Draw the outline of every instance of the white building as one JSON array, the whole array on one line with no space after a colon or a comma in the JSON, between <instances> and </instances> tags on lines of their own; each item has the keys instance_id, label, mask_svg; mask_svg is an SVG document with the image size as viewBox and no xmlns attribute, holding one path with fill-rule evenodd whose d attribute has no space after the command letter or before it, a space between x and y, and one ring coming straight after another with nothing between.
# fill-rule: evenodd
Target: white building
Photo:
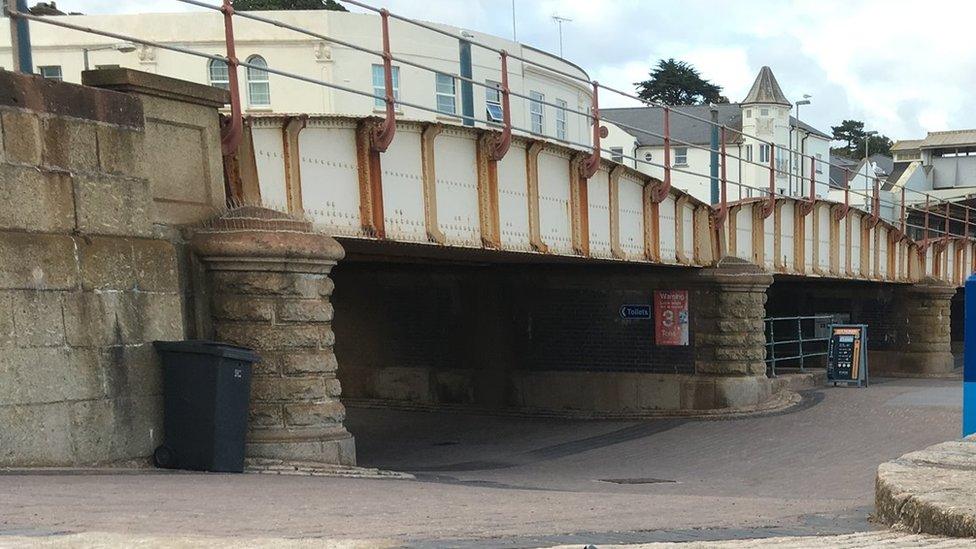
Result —
<instances>
[{"instance_id":1,"label":"white building","mask_svg":"<svg viewBox=\"0 0 976 549\"><path fill-rule=\"evenodd\" d=\"M590 123L576 112L589 112L592 103L587 74L578 66L540 50L499 37L439 24L432 25L448 32L448 36L390 18L392 55L433 68L428 70L394 62L394 91L399 100L438 110L439 114L403 105L397 114L406 118L461 123L462 101L465 86L449 74L460 74L460 40L466 38L541 64L543 68L509 58L509 85L512 91L538 100L511 97L512 123L514 127L586 146L590 141ZM33 22L29 23L36 71L47 77L79 83L86 51L91 67L121 66L226 88L228 83L226 64L159 48L128 44L96 35ZM382 96L384 92L381 57L268 24L237 17L235 23L237 57L244 61ZM245 112L369 115L383 113L383 101L242 67L239 74ZM51 16L71 23L216 55L225 54L222 14L210 10L187 13L121 15ZM377 15L320 10L253 12L262 16L304 28L311 32L378 51L382 49L380 19ZM471 49L472 79L496 87L501 80L500 55L472 44ZM470 84L476 120L501 120L501 103L498 91ZM0 66L12 66L9 33L0 33ZM560 75L556 71L577 76L580 80Z\"/></svg>"},{"instance_id":2,"label":"white building","mask_svg":"<svg viewBox=\"0 0 976 549\"><path fill-rule=\"evenodd\" d=\"M728 196L730 200L761 196L769 187L770 148L765 142L774 142L775 184L778 195L808 196L812 161L808 158L801 160L799 153L815 157L815 194L826 197L829 183L830 136L790 116L792 104L787 100L770 69L763 66L746 98L740 103L715 105L718 123L736 131L728 131L726 137ZM713 107L706 105L672 107L669 119L671 143L672 184L706 202L711 202L711 155L709 151L712 137L712 125L702 120L711 120ZM603 118L615 124L604 143L608 155L654 177L662 178L664 170L663 109L654 106L616 109L601 109ZM797 151L790 159L789 149Z\"/></svg>"}]
</instances>

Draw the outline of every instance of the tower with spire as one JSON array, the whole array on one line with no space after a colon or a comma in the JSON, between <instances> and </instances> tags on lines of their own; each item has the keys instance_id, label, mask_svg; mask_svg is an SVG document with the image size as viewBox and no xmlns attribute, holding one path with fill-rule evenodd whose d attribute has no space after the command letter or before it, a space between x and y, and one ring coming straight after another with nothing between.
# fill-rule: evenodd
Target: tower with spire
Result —
<instances>
[{"instance_id":1,"label":"tower with spire","mask_svg":"<svg viewBox=\"0 0 976 549\"><path fill-rule=\"evenodd\" d=\"M753 174L746 181L768 181L770 154L778 171L775 178L777 190L787 186L789 163L790 115L792 104L785 96L772 71L768 66L763 66L748 93L741 103L742 112L743 156L763 165L745 165L742 172ZM771 149L767 142L771 142L775 145Z\"/></svg>"}]
</instances>

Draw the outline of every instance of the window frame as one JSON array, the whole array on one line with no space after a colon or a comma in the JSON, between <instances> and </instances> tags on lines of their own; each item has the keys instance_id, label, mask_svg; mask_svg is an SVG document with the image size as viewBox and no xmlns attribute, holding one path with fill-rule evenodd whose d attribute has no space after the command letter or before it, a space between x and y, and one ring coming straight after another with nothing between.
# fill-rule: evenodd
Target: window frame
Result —
<instances>
[{"instance_id":1,"label":"window frame","mask_svg":"<svg viewBox=\"0 0 976 549\"><path fill-rule=\"evenodd\" d=\"M815 154L816 162L816 168L815 173L820 174L824 173L823 170L823 156L820 152Z\"/></svg>"},{"instance_id":2,"label":"window frame","mask_svg":"<svg viewBox=\"0 0 976 549\"><path fill-rule=\"evenodd\" d=\"M50 80L59 81L63 81L63 71L61 65L48 65L40 66L37 67L38 73L43 78ZM50 76L44 73L50 69L56 69L57 73L57 76Z\"/></svg>"},{"instance_id":3,"label":"window frame","mask_svg":"<svg viewBox=\"0 0 976 549\"><path fill-rule=\"evenodd\" d=\"M374 96L374 109L385 109L385 73L383 64L371 64L371 80ZM391 67L394 102L399 101L399 81L400 67L397 65L392 65ZM399 105L395 103L395 108L399 110ZM379 85L377 85L377 76L379 79Z\"/></svg>"},{"instance_id":4,"label":"window frame","mask_svg":"<svg viewBox=\"0 0 976 549\"><path fill-rule=\"evenodd\" d=\"M770 160L770 148L769 144L763 143L759 143L759 163L764 165L768 165Z\"/></svg>"},{"instance_id":5,"label":"window frame","mask_svg":"<svg viewBox=\"0 0 976 549\"><path fill-rule=\"evenodd\" d=\"M246 67L246 77L248 101L249 107L267 108L271 106L270 75L266 70L256 69L250 67ZM266 69L268 65L267 62L263 56L256 54L247 57L247 64L258 65L262 64ZM259 102L255 100L255 89L261 87L265 87L266 102ZM255 77L260 77L263 72L263 79L258 79Z\"/></svg>"},{"instance_id":6,"label":"window frame","mask_svg":"<svg viewBox=\"0 0 976 549\"><path fill-rule=\"evenodd\" d=\"M496 122L501 124L504 120L504 109L502 101L501 83L493 80L485 80L485 97L486 119L491 123ZM492 108L497 109L497 115L492 112Z\"/></svg>"},{"instance_id":7,"label":"window frame","mask_svg":"<svg viewBox=\"0 0 976 549\"><path fill-rule=\"evenodd\" d=\"M674 147L674 157L673 161L672 166L688 166L688 147ZM679 160L679 158L683 158L683 160ZM684 151L680 154L679 151Z\"/></svg>"},{"instance_id":8,"label":"window frame","mask_svg":"<svg viewBox=\"0 0 976 549\"><path fill-rule=\"evenodd\" d=\"M530 119L530 128L532 133L539 135L545 135L545 111L543 101L545 101L545 95L532 89L529 93L530 101L529 107Z\"/></svg>"},{"instance_id":9,"label":"window frame","mask_svg":"<svg viewBox=\"0 0 976 549\"><path fill-rule=\"evenodd\" d=\"M216 59L210 59L207 66L208 80L210 86L226 90L229 90L230 86L230 82L229 75L230 73L228 64L225 61ZM224 80L214 79L214 69L219 67L222 66L225 78Z\"/></svg>"},{"instance_id":10,"label":"window frame","mask_svg":"<svg viewBox=\"0 0 976 549\"><path fill-rule=\"evenodd\" d=\"M566 118L568 103L564 100L558 98L553 101L560 106L556 108L555 120L556 126L556 137L563 140L567 140L567 129Z\"/></svg>"},{"instance_id":11,"label":"window frame","mask_svg":"<svg viewBox=\"0 0 976 549\"><path fill-rule=\"evenodd\" d=\"M457 89L456 80L452 75L439 72L435 74L435 108L439 114L457 115ZM441 91L442 79L447 79L450 83L450 93ZM450 110L446 110L442 109L441 100L446 98L450 98Z\"/></svg>"},{"instance_id":12,"label":"window frame","mask_svg":"<svg viewBox=\"0 0 976 549\"><path fill-rule=\"evenodd\" d=\"M743 146L744 150L743 155L746 162L753 162L753 145L750 143Z\"/></svg>"},{"instance_id":13,"label":"window frame","mask_svg":"<svg viewBox=\"0 0 976 549\"><path fill-rule=\"evenodd\" d=\"M624 159L624 151L623 147L609 147L610 157L611 161L619 163L623 163Z\"/></svg>"}]
</instances>

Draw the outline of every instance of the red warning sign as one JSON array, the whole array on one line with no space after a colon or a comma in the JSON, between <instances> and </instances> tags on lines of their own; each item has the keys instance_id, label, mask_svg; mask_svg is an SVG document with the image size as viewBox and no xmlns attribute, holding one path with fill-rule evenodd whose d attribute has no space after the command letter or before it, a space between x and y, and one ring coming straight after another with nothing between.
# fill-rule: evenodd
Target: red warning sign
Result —
<instances>
[{"instance_id":1,"label":"red warning sign","mask_svg":"<svg viewBox=\"0 0 976 549\"><path fill-rule=\"evenodd\" d=\"M654 298L655 343L660 346L689 346L689 329L688 290L655 290Z\"/></svg>"}]
</instances>

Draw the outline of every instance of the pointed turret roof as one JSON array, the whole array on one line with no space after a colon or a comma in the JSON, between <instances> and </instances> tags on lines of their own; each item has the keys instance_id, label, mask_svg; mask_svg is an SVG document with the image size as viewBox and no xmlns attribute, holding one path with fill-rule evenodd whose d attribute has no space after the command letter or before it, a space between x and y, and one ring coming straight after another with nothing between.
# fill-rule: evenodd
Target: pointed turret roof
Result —
<instances>
[{"instance_id":1,"label":"pointed turret roof","mask_svg":"<svg viewBox=\"0 0 976 549\"><path fill-rule=\"evenodd\" d=\"M792 105L787 99L783 93L776 79L771 70L768 66L763 66L750 90L741 103L744 105L753 104L776 104L791 107Z\"/></svg>"}]
</instances>

